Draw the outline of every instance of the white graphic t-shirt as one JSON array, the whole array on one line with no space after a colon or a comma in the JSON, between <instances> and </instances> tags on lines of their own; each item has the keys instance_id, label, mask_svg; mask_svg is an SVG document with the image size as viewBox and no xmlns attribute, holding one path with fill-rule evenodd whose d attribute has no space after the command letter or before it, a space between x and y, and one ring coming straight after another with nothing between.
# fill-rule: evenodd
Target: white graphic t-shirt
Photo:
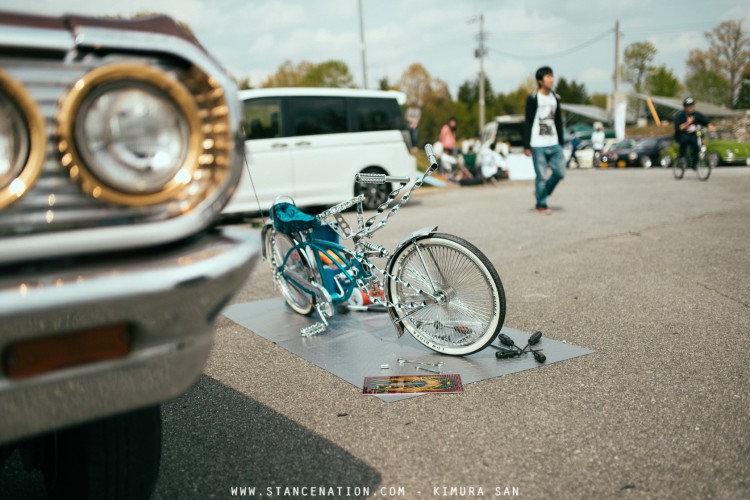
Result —
<instances>
[{"instance_id":1,"label":"white graphic t-shirt","mask_svg":"<svg viewBox=\"0 0 750 500\"><path fill-rule=\"evenodd\" d=\"M543 147L558 145L558 138L554 119L557 106L557 101L552 93L545 95L541 93L537 93L537 109L531 131L530 147Z\"/></svg>"}]
</instances>

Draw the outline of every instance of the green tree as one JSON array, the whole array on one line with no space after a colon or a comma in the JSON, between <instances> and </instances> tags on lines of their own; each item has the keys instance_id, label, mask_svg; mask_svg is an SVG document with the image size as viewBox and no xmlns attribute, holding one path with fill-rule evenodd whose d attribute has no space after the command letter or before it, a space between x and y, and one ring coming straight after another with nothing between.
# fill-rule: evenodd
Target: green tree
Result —
<instances>
[{"instance_id":1,"label":"green tree","mask_svg":"<svg viewBox=\"0 0 750 500\"><path fill-rule=\"evenodd\" d=\"M750 109L750 70L743 75L742 81L743 85L742 85L735 103L735 107L738 109Z\"/></svg>"},{"instance_id":2,"label":"green tree","mask_svg":"<svg viewBox=\"0 0 750 500\"><path fill-rule=\"evenodd\" d=\"M607 108L608 99L608 95L604 93L595 93L590 96L590 103L595 106L597 106L603 109Z\"/></svg>"},{"instance_id":3,"label":"green tree","mask_svg":"<svg viewBox=\"0 0 750 500\"><path fill-rule=\"evenodd\" d=\"M560 96L561 101L565 103L576 104L586 104L590 103L588 94L583 83L580 84L573 80L569 82L564 77L560 77L557 82L555 89L556 93Z\"/></svg>"},{"instance_id":4,"label":"green tree","mask_svg":"<svg viewBox=\"0 0 750 500\"><path fill-rule=\"evenodd\" d=\"M711 32L704 34L709 43L709 49L705 51L697 49L691 51L687 59L688 73L686 84L688 90L697 96L704 98L711 98L713 103L732 106L737 102L742 85L742 75L750 71L750 36L743 30L742 21L726 21L721 23Z\"/></svg>"},{"instance_id":5,"label":"green tree","mask_svg":"<svg viewBox=\"0 0 750 500\"><path fill-rule=\"evenodd\" d=\"M433 89L433 78L423 65L417 63L413 63L403 72L396 86L406 94L409 101L414 101L421 105L424 102L427 95L431 93Z\"/></svg>"},{"instance_id":6,"label":"green tree","mask_svg":"<svg viewBox=\"0 0 750 500\"><path fill-rule=\"evenodd\" d=\"M493 107L493 116L521 114L525 114L525 104L528 96L537 89L537 83L534 76L530 76L527 80L520 84L514 91L507 93L499 93L496 97L495 105Z\"/></svg>"},{"instance_id":7,"label":"green tree","mask_svg":"<svg viewBox=\"0 0 750 500\"><path fill-rule=\"evenodd\" d=\"M420 122L420 137L424 143L437 141L441 127L447 121L449 117L456 115L456 106L451 96L447 85L444 81L437 79L431 79L429 87L423 91L421 104L422 112L422 116Z\"/></svg>"},{"instance_id":8,"label":"green tree","mask_svg":"<svg viewBox=\"0 0 750 500\"><path fill-rule=\"evenodd\" d=\"M481 135L481 131L477 127L479 120L479 78L473 80L464 82L459 88L457 98L457 120L459 114L463 114L458 131L467 137L477 136ZM494 94L490 80L485 77L485 116L493 116L487 114L487 111L492 108L496 98Z\"/></svg>"},{"instance_id":9,"label":"green tree","mask_svg":"<svg viewBox=\"0 0 750 500\"><path fill-rule=\"evenodd\" d=\"M420 142L425 143L432 143L438 139L440 129L449 117L457 114L456 104L451 97L447 84L442 80L432 77L428 71L420 63L413 63L403 72L396 86L398 90L405 93L409 102L416 101L421 108L421 117L419 126L420 132ZM459 116L455 116L460 126Z\"/></svg>"},{"instance_id":10,"label":"green tree","mask_svg":"<svg viewBox=\"0 0 750 500\"><path fill-rule=\"evenodd\" d=\"M642 93L644 89L644 84L647 76L650 69L650 65L658 51L651 42L645 42L636 42L627 46L624 52L624 67L623 76L626 81L632 84L634 91L638 93Z\"/></svg>"},{"instance_id":11,"label":"green tree","mask_svg":"<svg viewBox=\"0 0 750 500\"><path fill-rule=\"evenodd\" d=\"M731 105L730 97L731 93L729 82L716 70L715 70L707 52L696 49L692 49L688 56L687 65L687 77L685 81L685 85L689 93L697 99L721 105Z\"/></svg>"},{"instance_id":12,"label":"green tree","mask_svg":"<svg viewBox=\"0 0 750 500\"><path fill-rule=\"evenodd\" d=\"M634 91L639 94L644 92L644 85L651 68L650 65L658 51L651 42L645 42L636 42L627 46L624 52L624 61L623 76L625 81L631 83ZM632 98L629 101L629 106L635 108L637 118L640 118L643 110L644 104L640 99Z\"/></svg>"},{"instance_id":13,"label":"green tree","mask_svg":"<svg viewBox=\"0 0 750 500\"><path fill-rule=\"evenodd\" d=\"M720 74L729 84L731 95L731 104L735 103L742 86L742 75L750 70L750 36L743 30L742 21L724 21L710 33L706 33L706 37L709 42L708 56L712 69Z\"/></svg>"},{"instance_id":14,"label":"green tree","mask_svg":"<svg viewBox=\"0 0 750 500\"><path fill-rule=\"evenodd\" d=\"M648 93L653 95L671 97L678 95L681 90L681 85L679 81L672 71L668 69L664 64L660 66L652 69L647 76L645 84Z\"/></svg>"},{"instance_id":15,"label":"green tree","mask_svg":"<svg viewBox=\"0 0 750 500\"><path fill-rule=\"evenodd\" d=\"M301 82L301 86L306 87L350 88L355 87L353 78L345 62L337 60L331 60L313 66L304 76Z\"/></svg>"},{"instance_id":16,"label":"green tree","mask_svg":"<svg viewBox=\"0 0 750 500\"><path fill-rule=\"evenodd\" d=\"M250 89L252 88L251 84L250 79L249 77L245 77L240 79L236 81L238 89L241 90Z\"/></svg>"},{"instance_id":17,"label":"green tree","mask_svg":"<svg viewBox=\"0 0 750 500\"><path fill-rule=\"evenodd\" d=\"M301 86L305 76L313 67L312 63L305 61L300 62L297 66L294 66L291 61L287 60L280 65L275 74L268 76L261 86L265 88L270 87L290 87Z\"/></svg>"}]
</instances>

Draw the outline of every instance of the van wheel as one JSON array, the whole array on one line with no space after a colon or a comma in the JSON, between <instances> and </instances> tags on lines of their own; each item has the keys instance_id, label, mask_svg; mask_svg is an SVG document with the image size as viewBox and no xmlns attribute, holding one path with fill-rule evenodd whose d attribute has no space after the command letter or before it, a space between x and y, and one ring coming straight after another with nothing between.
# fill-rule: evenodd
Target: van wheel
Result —
<instances>
[{"instance_id":1,"label":"van wheel","mask_svg":"<svg viewBox=\"0 0 750 500\"><path fill-rule=\"evenodd\" d=\"M374 210L387 200L392 188L390 183L378 184L363 184L355 183L354 190L354 196L364 195L363 207L368 210ZM386 174L382 169L374 168L366 168L361 173Z\"/></svg>"}]
</instances>

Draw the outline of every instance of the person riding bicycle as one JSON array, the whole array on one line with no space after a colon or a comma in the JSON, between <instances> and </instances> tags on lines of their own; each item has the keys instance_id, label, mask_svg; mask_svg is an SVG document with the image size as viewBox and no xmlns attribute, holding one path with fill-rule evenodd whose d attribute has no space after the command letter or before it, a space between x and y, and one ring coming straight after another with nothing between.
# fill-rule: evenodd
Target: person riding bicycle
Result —
<instances>
[{"instance_id":1,"label":"person riding bicycle","mask_svg":"<svg viewBox=\"0 0 750 500\"><path fill-rule=\"evenodd\" d=\"M698 125L708 128L709 131L715 131L714 127L706 116L695 110L695 99L691 97L687 97L683 102L683 110L676 113L674 117L675 139L679 145L679 157L688 158L691 166L696 165L700 154L696 133ZM690 156L685 156L689 149Z\"/></svg>"}]
</instances>

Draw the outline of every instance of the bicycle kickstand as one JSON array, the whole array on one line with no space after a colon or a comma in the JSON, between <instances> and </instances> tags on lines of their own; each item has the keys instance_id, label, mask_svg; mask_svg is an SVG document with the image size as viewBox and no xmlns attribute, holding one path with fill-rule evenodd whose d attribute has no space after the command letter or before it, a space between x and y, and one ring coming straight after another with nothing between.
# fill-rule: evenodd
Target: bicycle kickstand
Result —
<instances>
[{"instance_id":1,"label":"bicycle kickstand","mask_svg":"<svg viewBox=\"0 0 750 500\"><path fill-rule=\"evenodd\" d=\"M315 308L322 321L314 323L306 327L300 328L300 335L307 337L317 335L322 333L326 331L328 326L328 322L321 308L320 304L316 304Z\"/></svg>"}]
</instances>

